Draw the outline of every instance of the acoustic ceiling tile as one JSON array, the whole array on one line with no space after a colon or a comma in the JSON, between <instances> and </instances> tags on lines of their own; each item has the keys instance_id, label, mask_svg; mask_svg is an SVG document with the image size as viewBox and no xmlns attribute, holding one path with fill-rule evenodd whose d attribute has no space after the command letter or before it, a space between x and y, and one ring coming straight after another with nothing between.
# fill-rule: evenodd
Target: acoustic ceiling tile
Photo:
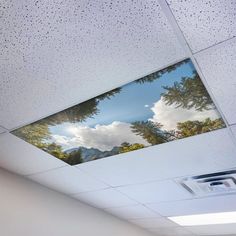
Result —
<instances>
[{"instance_id":1,"label":"acoustic ceiling tile","mask_svg":"<svg viewBox=\"0 0 236 236\"><path fill-rule=\"evenodd\" d=\"M236 194L231 195L215 196L211 197L194 199L164 203L152 204L147 204L147 207L151 209L164 216L170 216L191 215L196 214L213 213L231 211L236 211Z\"/></svg>"},{"instance_id":2,"label":"acoustic ceiling tile","mask_svg":"<svg viewBox=\"0 0 236 236\"><path fill-rule=\"evenodd\" d=\"M171 180L166 180L164 181L154 182L143 184L132 185L115 188L119 191L123 193L133 199L139 202L144 203L149 203L171 201L185 199L191 198L192 196L191 194L180 185Z\"/></svg>"},{"instance_id":3,"label":"acoustic ceiling tile","mask_svg":"<svg viewBox=\"0 0 236 236\"><path fill-rule=\"evenodd\" d=\"M143 219L139 219L131 220L129 221L140 226L144 228L162 228L171 227L175 227L179 226L175 223L165 218L161 217L162 218L155 218Z\"/></svg>"},{"instance_id":4,"label":"acoustic ceiling tile","mask_svg":"<svg viewBox=\"0 0 236 236\"><path fill-rule=\"evenodd\" d=\"M188 175L204 174L213 172L224 169L232 168L232 166L236 166L236 148L227 129L222 129L220 130L203 134L192 137L155 146L115 156L76 165L77 168L81 169L112 186L117 186L140 183Z\"/></svg>"},{"instance_id":5,"label":"acoustic ceiling tile","mask_svg":"<svg viewBox=\"0 0 236 236\"><path fill-rule=\"evenodd\" d=\"M104 209L108 208L117 207L128 206L137 205L137 202L131 199L117 191L113 189L104 189L106 190L95 191L84 193L83 193L73 196L79 200L89 204L96 207Z\"/></svg>"},{"instance_id":6,"label":"acoustic ceiling tile","mask_svg":"<svg viewBox=\"0 0 236 236\"><path fill-rule=\"evenodd\" d=\"M195 55L195 57L206 80L214 96L226 118L229 124L236 124L236 114L235 110L236 104L236 85L235 81L236 67L236 38L235 38L219 45L203 51Z\"/></svg>"},{"instance_id":7,"label":"acoustic ceiling tile","mask_svg":"<svg viewBox=\"0 0 236 236\"><path fill-rule=\"evenodd\" d=\"M236 29L235 25L236 17L236 5L234 0L210 0L206 1L192 0L190 1L174 0L169 1L171 9L180 28L188 42L188 43L193 51L196 52L209 47L223 41L236 36Z\"/></svg>"},{"instance_id":8,"label":"acoustic ceiling tile","mask_svg":"<svg viewBox=\"0 0 236 236\"><path fill-rule=\"evenodd\" d=\"M231 129L235 137L236 140L236 125L232 125L234 126L231 126Z\"/></svg>"},{"instance_id":9,"label":"acoustic ceiling tile","mask_svg":"<svg viewBox=\"0 0 236 236\"><path fill-rule=\"evenodd\" d=\"M68 165L62 161L35 147L9 133L5 133L0 135L0 166L10 171L23 175L27 175L36 173Z\"/></svg>"},{"instance_id":10,"label":"acoustic ceiling tile","mask_svg":"<svg viewBox=\"0 0 236 236\"><path fill-rule=\"evenodd\" d=\"M137 205L125 207L121 207L111 208L105 209L105 210L118 217L124 218L127 219L132 219L147 218L160 217L160 215L144 206L140 204Z\"/></svg>"},{"instance_id":11,"label":"acoustic ceiling tile","mask_svg":"<svg viewBox=\"0 0 236 236\"><path fill-rule=\"evenodd\" d=\"M155 232L160 234L158 235L165 236L192 236L196 234L190 233L192 232L188 230L183 227L170 227L168 228L152 228L148 229L152 232Z\"/></svg>"},{"instance_id":12,"label":"acoustic ceiling tile","mask_svg":"<svg viewBox=\"0 0 236 236\"><path fill-rule=\"evenodd\" d=\"M111 4L105 1L92 1L88 5L87 1L65 1L57 2L31 1L23 0L13 4L12 0L7 0L3 2L2 20L0 24L1 32L1 60L0 71L1 75L0 88L0 107L1 113L0 124L9 129L18 127L59 111L105 92L167 66L186 57L186 54L161 9L157 1L117 1Z\"/></svg>"},{"instance_id":13,"label":"acoustic ceiling tile","mask_svg":"<svg viewBox=\"0 0 236 236\"><path fill-rule=\"evenodd\" d=\"M198 226L194 226L184 227L188 230L192 232L197 235L212 235L210 236L217 235L221 235L219 236L228 235L235 235L236 229L236 224L219 224L217 225L210 225Z\"/></svg>"},{"instance_id":14,"label":"acoustic ceiling tile","mask_svg":"<svg viewBox=\"0 0 236 236\"><path fill-rule=\"evenodd\" d=\"M41 184L58 191L68 194L75 194L77 193L90 191L108 188L108 186L101 182L89 176L83 172L76 168L69 166L65 166L67 167L64 167L45 172L29 176L29 178Z\"/></svg>"}]
</instances>

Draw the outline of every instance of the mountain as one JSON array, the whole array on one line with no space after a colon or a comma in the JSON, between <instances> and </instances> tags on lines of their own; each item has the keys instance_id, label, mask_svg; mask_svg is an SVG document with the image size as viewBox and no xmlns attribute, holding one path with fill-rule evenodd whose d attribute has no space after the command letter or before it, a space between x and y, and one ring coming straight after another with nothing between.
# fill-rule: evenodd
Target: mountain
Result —
<instances>
[{"instance_id":1,"label":"mountain","mask_svg":"<svg viewBox=\"0 0 236 236\"><path fill-rule=\"evenodd\" d=\"M63 151L68 154L69 154L75 151L80 150L81 154L81 156L84 162L85 162L102 158L114 155L119 154L119 147L114 147L112 150L108 151L100 151L99 149L93 148L77 147L79 148L73 148Z\"/></svg>"}]
</instances>

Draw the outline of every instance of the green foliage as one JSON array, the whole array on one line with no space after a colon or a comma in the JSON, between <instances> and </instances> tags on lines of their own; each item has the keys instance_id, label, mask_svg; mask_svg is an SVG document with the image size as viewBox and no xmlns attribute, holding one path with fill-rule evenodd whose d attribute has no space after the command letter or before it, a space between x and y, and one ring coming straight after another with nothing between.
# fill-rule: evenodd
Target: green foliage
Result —
<instances>
[{"instance_id":1,"label":"green foliage","mask_svg":"<svg viewBox=\"0 0 236 236\"><path fill-rule=\"evenodd\" d=\"M67 122L70 123L75 123L84 121L88 118L90 118L99 113L98 106L99 102L105 99L109 99L121 91L121 87L108 92L89 100L79 104L60 112L46 118L40 121L52 126Z\"/></svg>"},{"instance_id":2,"label":"green foliage","mask_svg":"<svg viewBox=\"0 0 236 236\"><path fill-rule=\"evenodd\" d=\"M83 162L83 160L81 156L81 152L80 150L76 150L72 152L66 155L68 156L65 159L64 157L64 161L71 165L74 165L79 164Z\"/></svg>"},{"instance_id":3,"label":"green foliage","mask_svg":"<svg viewBox=\"0 0 236 236\"><path fill-rule=\"evenodd\" d=\"M124 142L124 144L123 142L119 148L119 153L124 153L140 149L146 147L142 144L137 143L131 144L130 144L126 142Z\"/></svg>"},{"instance_id":4,"label":"green foliage","mask_svg":"<svg viewBox=\"0 0 236 236\"><path fill-rule=\"evenodd\" d=\"M44 142L50 135L48 127L48 125L40 121L35 123L34 123L12 131L13 134L34 145L40 148L43 148L45 144Z\"/></svg>"},{"instance_id":5,"label":"green foliage","mask_svg":"<svg viewBox=\"0 0 236 236\"><path fill-rule=\"evenodd\" d=\"M225 127L225 125L222 119L221 118L213 120L212 120L209 118L208 118L203 121L187 121L182 123L178 123L177 126L177 130L176 132L178 137L181 138L187 137L203 133L218 129Z\"/></svg>"},{"instance_id":6,"label":"green foliage","mask_svg":"<svg viewBox=\"0 0 236 236\"><path fill-rule=\"evenodd\" d=\"M190 60L188 59L185 60L170 66L164 69L153 73L137 80L134 82L141 84L148 82L150 83L156 80L157 79L159 79L163 74L168 73L169 73L176 70L176 69L184 64L186 64L190 62Z\"/></svg>"},{"instance_id":7,"label":"green foliage","mask_svg":"<svg viewBox=\"0 0 236 236\"><path fill-rule=\"evenodd\" d=\"M169 105L175 104L177 106L175 107L180 107L188 109L194 108L199 111L205 110L214 109L214 104L199 77L196 73L193 78L182 78L181 82L175 82L173 87L169 87L167 86L163 88L167 90L167 92L161 94L163 97L166 104Z\"/></svg>"},{"instance_id":8,"label":"green foliage","mask_svg":"<svg viewBox=\"0 0 236 236\"><path fill-rule=\"evenodd\" d=\"M162 127L159 123L155 123L150 121L137 121L132 123L131 128L134 133L143 137L146 141L152 145L160 144L169 141L169 136L170 134L166 132L161 130L161 126Z\"/></svg>"}]
</instances>

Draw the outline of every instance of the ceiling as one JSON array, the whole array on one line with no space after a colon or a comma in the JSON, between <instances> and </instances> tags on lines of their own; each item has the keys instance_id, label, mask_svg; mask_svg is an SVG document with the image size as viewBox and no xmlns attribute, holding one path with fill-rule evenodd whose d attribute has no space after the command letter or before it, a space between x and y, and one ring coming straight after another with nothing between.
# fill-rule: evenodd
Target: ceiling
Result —
<instances>
[{"instance_id":1,"label":"ceiling","mask_svg":"<svg viewBox=\"0 0 236 236\"><path fill-rule=\"evenodd\" d=\"M1 78L0 85L0 166L14 172L27 177L48 187L64 193L140 226L160 236L193 235L236 235L236 224L181 227L169 221L166 217L188 214L196 214L236 210L236 194L208 197L195 197L186 191L176 182L177 178L231 169L236 167L236 84L235 80L236 68L236 2L232 0L198 0L186 1L180 0L138 1L78 1L74 0L45 2L41 1L15 0L6 0L0 7L1 49L0 56L1 60L0 67ZM122 85L188 57L192 60L208 91L228 126L223 129L152 147L74 166L69 165L12 135L9 131L42 118Z\"/></svg>"}]
</instances>

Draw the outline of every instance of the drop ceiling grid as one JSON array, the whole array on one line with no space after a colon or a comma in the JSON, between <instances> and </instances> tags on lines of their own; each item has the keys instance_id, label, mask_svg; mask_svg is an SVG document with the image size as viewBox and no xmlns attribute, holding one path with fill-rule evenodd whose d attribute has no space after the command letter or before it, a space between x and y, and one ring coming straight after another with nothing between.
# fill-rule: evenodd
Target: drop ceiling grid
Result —
<instances>
[{"instance_id":1,"label":"drop ceiling grid","mask_svg":"<svg viewBox=\"0 0 236 236\"><path fill-rule=\"evenodd\" d=\"M214 83L209 83L210 78L208 78L208 74L203 73L201 68L199 65L198 61L197 61L194 53L193 50L189 44L188 40L185 35L183 33L178 21L175 16L172 9L171 8L168 4L172 4L173 2L172 1L167 3L167 1L165 0L159 0L161 7L169 22L176 34L180 43L183 47L185 50L187 54L191 59L194 65L204 84L213 101L222 117L228 128L229 124L227 123L229 123L225 113L224 112L225 108L221 106L220 99L217 95L217 94L213 93L213 91ZM211 45L206 49L202 49L203 52L213 47L214 48L215 44ZM225 96L221 99L227 99L227 96ZM219 43L224 45L224 42ZM231 96L232 101L233 100L233 96ZM177 5L178 1L178 0L176 2ZM182 16L183 18L186 16ZM208 63L207 68L209 65ZM220 88L217 89L220 90Z\"/></svg>"},{"instance_id":2,"label":"drop ceiling grid","mask_svg":"<svg viewBox=\"0 0 236 236\"><path fill-rule=\"evenodd\" d=\"M194 55L200 67L202 72L208 80L208 83L211 88L212 92L217 100L219 105L227 120L229 124L236 124L236 116L235 111L236 103L235 99L236 95L236 85L235 81L236 65L236 38L232 39L218 45L208 49Z\"/></svg>"},{"instance_id":3,"label":"drop ceiling grid","mask_svg":"<svg viewBox=\"0 0 236 236\"><path fill-rule=\"evenodd\" d=\"M96 51L98 56L98 61L93 61L89 60L88 57L90 52L83 51L85 56L79 67L78 71L73 66L77 64L76 52L72 51L73 42L65 48L64 47L64 52L65 56L63 60L72 54L72 59L67 62L69 63L61 67L66 70L64 72L60 70L59 71L62 75L59 82L55 82L52 76L58 76L57 71L50 71L49 67L44 68L46 72L52 72L50 77L47 76L43 82L39 81L40 75L36 69L35 73L36 77L34 83L40 87L46 86L48 94L53 92L53 94L47 97L41 95L42 90L36 91L36 98L40 95L44 97L43 101L37 100L36 99L34 103L41 109L42 107L43 109L37 112L31 106L26 104L25 108L31 112L25 113L28 116L26 122L26 117L21 114L17 114L16 104L10 103L6 105L12 106L10 110L5 109L6 113L3 121L0 121L0 125L10 127L15 127L20 125L50 114L54 111L62 109L70 105L78 103L77 94L75 90L70 94L66 93L66 96L57 97L60 108L57 104L52 102L53 99L55 99L55 95L58 96L57 92L61 90L65 91L74 87L80 89L80 91L89 91L89 95L87 92L82 93L80 97L81 101L94 96L98 93L104 92L109 89L114 88L114 85L120 85L124 83L128 82L136 78L140 75L145 75L147 71L152 71L158 68L162 68L163 66L179 60L189 55L187 54L185 49L181 49L186 42L182 42L178 43L178 39L173 35L175 34L170 33L170 37L165 36L157 39L159 39L155 45L160 45L155 48L155 50L150 50L149 46L154 44L156 38L152 34L152 28L154 32L158 31L158 35L159 34L163 33L163 29L166 32L164 25L166 21L164 14L157 6L159 13L158 12L158 20L154 21L156 17L153 13L146 20L151 21L151 26L147 25L147 31L145 31L145 36L149 37L149 35L151 40L145 41L144 47L140 49L140 44L138 44L139 38L142 42L143 39L136 37L137 41L135 41L135 47L128 47L129 39L127 37L127 41L123 41L125 48L129 48L131 55L129 56L122 51L115 50L109 55L109 50L105 52L109 59L109 62L105 61L102 65L99 61L104 55L103 48L99 51L99 50ZM141 203L140 202L130 198L126 194L116 191L120 188L133 188L133 186L146 186L155 185L158 180L163 183L163 176L168 175L170 180L174 179L176 176L180 176L180 172L174 175L170 175L170 173L159 169L160 172L158 176L154 167L154 163L159 164L150 156L155 154L157 157L159 153L160 154L167 155L167 159L166 162L161 158L163 166L167 167L167 163L171 163L171 157L169 152L167 146L163 145L142 150L126 154L119 157L113 157L89 163L86 163L76 167L71 167L67 165L52 157L50 160L51 164L48 164L48 155L40 150L36 150L36 148L28 144L21 140L21 142L15 139L9 134L1 134L0 137L7 137L3 142L3 144L0 143L0 147L4 146L5 150L4 153L1 147L0 150L0 166L5 165L6 168L24 175L29 175L28 178L38 178L38 176L46 176L54 172L61 171L58 169L73 169L77 168L78 172L83 171L88 174L89 178L93 178L94 180L101 179L101 183L97 185L104 184L106 181L108 184L108 189L101 190L104 186L100 189L95 191L86 189L86 193L82 193L77 195L78 200L83 198L80 196L91 196L97 192L103 192L101 195L104 196L104 191L110 193L106 196L113 196L122 199L120 204L118 199L114 205L105 206L108 212L115 208L115 205L118 208L126 208L121 204L127 204L127 208L136 206L142 206L146 209L155 210L157 216L154 216L153 218L162 217L162 212L158 213L156 205L166 203L154 203L156 204ZM183 145L190 146L189 150L187 152L181 152L192 158L193 161L187 162L186 166L182 166L180 170L184 170L184 175L190 175L200 173L204 173L209 170L213 171L226 169L236 165L234 158L236 155L235 148L233 146L231 138L226 131L226 129L198 136L183 140L181 140L168 144L168 148L172 148L172 153L177 153L177 159L181 157L177 152L182 150ZM134 34L133 29L139 34L143 32L140 24L141 20L135 23L135 19L132 19L132 24L127 26L123 26L119 25L120 29L126 30L126 32L131 29L130 33ZM204 156L204 150L212 157L206 157L206 165L201 167L201 168L197 166L197 158L196 160L194 152L197 152L199 148L203 148L203 150L200 150L200 154ZM172 231L172 227L167 227L165 234L163 231L163 236L172 234L173 235L183 235L189 233L189 231L185 231L183 227L179 227L176 232ZM21 154L20 160L24 160L28 162L26 166L24 163L16 164L9 163L20 155L18 151L19 149L23 150ZM32 73L35 69L34 67L27 67L27 70L20 73L20 75L23 78L28 75L32 75ZM86 79L91 82L86 82L86 86L82 82L75 87L75 82L78 82L78 77L75 76L79 70L80 76L81 78ZM109 81L106 78L106 76L114 73L114 71L119 71L120 77L113 77L116 79ZM193 235L200 235L200 233L204 234L208 229L204 228L205 229L190 229L197 234L190 234ZM50 65L54 65L57 69L61 66L54 62L50 61L53 57L47 59ZM97 89L93 91L89 88L94 82L100 85L102 84L104 86L93 86ZM63 89L64 83L64 77L70 77L69 83ZM166 50L162 50L159 48L169 48L168 52L169 51L174 52L169 56L166 55ZM7 143L12 143L16 148L15 152L11 147L6 148ZM94 171L96 166L103 171L107 172L103 175L99 172ZM140 156L145 156L147 157L145 162L137 160ZM17 81L16 87L12 90L22 89L22 86ZM56 185L51 187L59 191L63 191L60 186ZM123 64L119 68L113 66L118 61ZM5 118L9 118L11 113L16 117L9 121ZM167 31L173 32L172 31L171 27L167 21ZM169 0L169 3L181 4L176 0ZM150 229L158 233L161 232L159 228L155 229L147 227ZM43 50L39 58L45 56L47 51ZM17 58L16 63L17 66L22 64L21 60ZM115 168L120 168L124 170L124 172L116 172ZM67 193L74 197L74 190L72 193L70 188ZM5 88L9 88L8 79L3 87ZM132 170L133 175L130 179L126 176L130 174L130 170ZM49 103L48 110L45 111L45 102ZM92 80L90 79L96 75L99 81ZM204 76L208 82L209 78L203 70ZM92 69L98 70L96 69L100 66L101 70L96 71L93 73ZM91 69L88 65L92 63L95 67ZM211 91L214 84L206 88ZM34 162L30 161L32 157L29 156L31 155L35 157ZM11 78L15 75L16 71L10 74ZM24 98L22 98L21 103L28 101ZM175 200L171 199L170 204L174 204ZM92 30L92 26L91 22L88 22L89 26ZM65 73L67 69L71 69L70 73ZM214 96L218 103L219 97L214 95ZM173 162L170 166L174 166L178 162ZM99 9L99 4L92 9ZM103 71L106 70L107 72L105 75L100 72ZM225 161L224 156L228 156L228 161ZM119 45L112 44L117 48L120 49ZM45 67L44 63L38 64L42 67ZM29 82L33 82L28 78L24 80ZM118 58L114 58L114 54L118 54ZM122 57L124 57L126 61L119 60ZM110 70L107 66L107 62L111 66ZM62 175L59 175L58 180L56 179L53 181L58 181ZM186 201L179 200L178 202L186 203ZM103 87L100 92L98 90L99 87ZM192 169L188 170L188 163ZM9 100L4 96L5 102ZM41 40L46 35L41 35ZM17 90L16 95L19 96L19 92ZM154 186L151 192L155 192ZM223 229L221 229L220 233L224 233ZM217 233L216 230L214 232L209 230L209 232ZM208 49L201 52L207 51L206 52L208 55ZM125 161L128 166L127 169L125 165ZM220 109L224 110L221 104ZM114 27L114 32L118 29ZM98 33L97 29L95 29L95 33ZM91 43L91 38L87 43ZM4 155L4 160L2 157L2 152ZM52 37L56 36L53 32ZM43 184L48 185L47 181ZM128 182L129 183L125 182L125 177ZM44 181L36 180L42 183ZM31 114L30 113L34 115L28 118ZM97 203L92 201L91 204ZM138 56L134 57L138 52ZM134 64L132 64L132 60L134 60ZM214 151L210 151L211 147ZM40 168L36 168L37 164ZM108 170L109 166L112 170ZM112 179L108 179L110 175ZM151 218L146 216L143 218ZM162 22L161 24L157 22L158 21ZM51 47L51 44L46 47ZM119 69L124 67L124 70ZM37 175L38 171L41 173ZM62 184L67 182L65 180ZM191 56L194 60L192 53ZM124 3L121 1L121 5ZM225 46L225 43L221 44ZM9 69L15 69L14 67ZM29 88L26 86L29 92ZM186 159L180 159L183 161ZM142 175L139 178L138 175ZM112 188L109 188L111 184ZM125 185L122 187L119 185ZM131 72L129 71L131 67ZM156 206L154 208L153 204ZM182 231L182 233L177 233ZM70 32L70 29L67 30ZM200 65L199 60L197 59ZM189 151L192 149L192 152ZM134 168L131 166L134 165ZM141 172L144 170L144 173ZM234 229L234 226L231 227ZM60 44L57 46L61 46ZM94 47L97 45L93 45ZM55 161L51 160L55 159ZM61 15L65 16L64 14ZM84 48L81 49L85 50ZM10 89L9 94L10 96Z\"/></svg>"},{"instance_id":4,"label":"drop ceiling grid","mask_svg":"<svg viewBox=\"0 0 236 236\"><path fill-rule=\"evenodd\" d=\"M0 89L3 91L0 96L0 108L1 112L0 125L10 129L26 124L83 101L140 77L169 64L187 58L185 54L165 16L156 2L144 1L118 1L111 6L103 1L97 1L79 6L80 2L72 1L61 6L51 3L21 1L17 4L12 4L9 0L4 2L5 6L3 13L3 32L0 39L5 47L1 52L1 57L3 61L0 66L2 77L0 84ZM46 4L50 4L48 12Z\"/></svg>"},{"instance_id":5,"label":"drop ceiling grid","mask_svg":"<svg viewBox=\"0 0 236 236\"><path fill-rule=\"evenodd\" d=\"M235 25L236 19L236 6L234 0L226 0L222 1L220 0L208 1L202 0L204 1L194 0L189 1L175 0L166 0L169 2L169 6L174 15L177 22L189 44L193 52L195 53L202 50L234 37L236 36L236 29Z\"/></svg>"}]
</instances>

